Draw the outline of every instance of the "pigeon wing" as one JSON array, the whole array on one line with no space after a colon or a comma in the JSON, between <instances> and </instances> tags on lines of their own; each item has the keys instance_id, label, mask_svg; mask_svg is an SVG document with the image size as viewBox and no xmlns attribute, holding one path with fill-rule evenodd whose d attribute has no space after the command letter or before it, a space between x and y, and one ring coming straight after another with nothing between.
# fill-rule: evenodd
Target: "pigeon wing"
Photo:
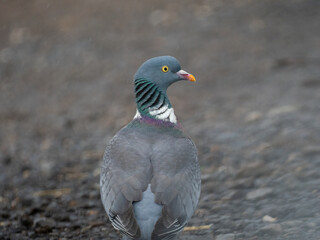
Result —
<instances>
[{"instance_id":1,"label":"pigeon wing","mask_svg":"<svg viewBox=\"0 0 320 240\"><path fill-rule=\"evenodd\" d=\"M197 151L195 146L191 140L187 138L181 138L176 140L164 139L155 150L152 161L154 170L154 175L151 184L151 189L155 195L156 203L163 205L162 214L156 224L152 235L152 239L173 239L184 227L193 214L199 200L201 184L200 171L197 155Z\"/></svg>"},{"instance_id":2,"label":"pigeon wing","mask_svg":"<svg viewBox=\"0 0 320 240\"><path fill-rule=\"evenodd\" d=\"M139 145L140 143L134 133L128 129L122 129L111 141L106 150L103 158L103 162L101 170L100 185L101 196L104 207L113 226L130 239L138 239L140 236L140 230L137 222L134 216L132 202L142 200L142 193L146 190L151 178L151 164L146 155L147 148Z\"/></svg>"}]
</instances>

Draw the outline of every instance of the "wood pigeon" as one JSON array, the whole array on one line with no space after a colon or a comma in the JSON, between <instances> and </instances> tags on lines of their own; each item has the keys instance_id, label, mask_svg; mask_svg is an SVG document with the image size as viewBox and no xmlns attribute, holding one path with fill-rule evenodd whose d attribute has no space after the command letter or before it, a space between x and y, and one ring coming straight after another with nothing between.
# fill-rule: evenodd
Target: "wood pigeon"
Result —
<instances>
[{"instance_id":1,"label":"wood pigeon","mask_svg":"<svg viewBox=\"0 0 320 240\"><path fill-rule=\"evenodd\" d=\"M183 131L181 126L177 121L174 111L166 93L167 89L172 83L182 80L196 81L194 76L181 69L178 60L170 56L160 56L148 60L141 65L134 77L134 86L137 108L136 114L131 122L117 133L111 140L104 153L100 179L100 188L102 203L114 228L120 231L124 239L140 239L144 240L155 239L176 239L177 235L181 232L193 214L199 199L201 184L200 170L197 155L197 148L190 138Z\"/></svg>"}]
</instances>

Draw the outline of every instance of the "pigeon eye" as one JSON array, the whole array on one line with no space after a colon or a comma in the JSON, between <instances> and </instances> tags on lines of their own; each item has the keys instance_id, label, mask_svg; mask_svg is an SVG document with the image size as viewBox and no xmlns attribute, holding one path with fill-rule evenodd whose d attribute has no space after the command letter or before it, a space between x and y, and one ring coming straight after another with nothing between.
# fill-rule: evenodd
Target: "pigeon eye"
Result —
<instances>
[{"instance_id":1,"label":"pigeon eye","mask_svg":"<svg viewBox=\"0 0 320 240\"><path fill-rule=\"evenodd\" d=\"M162 69L163 72L168 72L169 69L168 66L163 66Z\"/></svg>"}]
</instances>

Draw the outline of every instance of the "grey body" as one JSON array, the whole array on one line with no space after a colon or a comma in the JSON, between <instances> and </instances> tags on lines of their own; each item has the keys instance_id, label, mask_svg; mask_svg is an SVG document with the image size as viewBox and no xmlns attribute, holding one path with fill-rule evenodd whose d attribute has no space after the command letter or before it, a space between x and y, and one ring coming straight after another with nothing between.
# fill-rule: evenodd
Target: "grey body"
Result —
<instances>
[{"instance_id":1,"label":"grey body","mask_svg":"<svg viewBox=\"0 0 320 240\"><path fill-rule=\"evenodd\" d=\"M200 193L201 180L196 148L191 139L187 136L177 126L163 126L136 119L127 126L119 131L111 141L106 150L104 156L100 180L102 201L106 211L114 227L124 235L124 239L175 239L177 235L183 228L191 217L197 205Z\"/></svg>"}]
</instances>

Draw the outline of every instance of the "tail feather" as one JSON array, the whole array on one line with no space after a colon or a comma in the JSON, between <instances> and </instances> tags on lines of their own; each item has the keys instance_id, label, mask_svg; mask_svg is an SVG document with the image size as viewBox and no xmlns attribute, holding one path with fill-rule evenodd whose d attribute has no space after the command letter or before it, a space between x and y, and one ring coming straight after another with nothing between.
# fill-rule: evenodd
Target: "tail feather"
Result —
<instances>
[{"instance_id":1,"label":"tail feather","mask_svg":"<svg viewBox=\"0 0 320 240\"><path fill-rule=\"evenodd\" d=\"M155 225L161 215L162 207L161 205L155 203L155 200L154 195L151 191L151 188L149 183L147 190L143 193L143 195L142 200L133 204L135 217L138 223L140 230L141 236L141 240L150 240Z\"/></svg>"}]
</instances>

